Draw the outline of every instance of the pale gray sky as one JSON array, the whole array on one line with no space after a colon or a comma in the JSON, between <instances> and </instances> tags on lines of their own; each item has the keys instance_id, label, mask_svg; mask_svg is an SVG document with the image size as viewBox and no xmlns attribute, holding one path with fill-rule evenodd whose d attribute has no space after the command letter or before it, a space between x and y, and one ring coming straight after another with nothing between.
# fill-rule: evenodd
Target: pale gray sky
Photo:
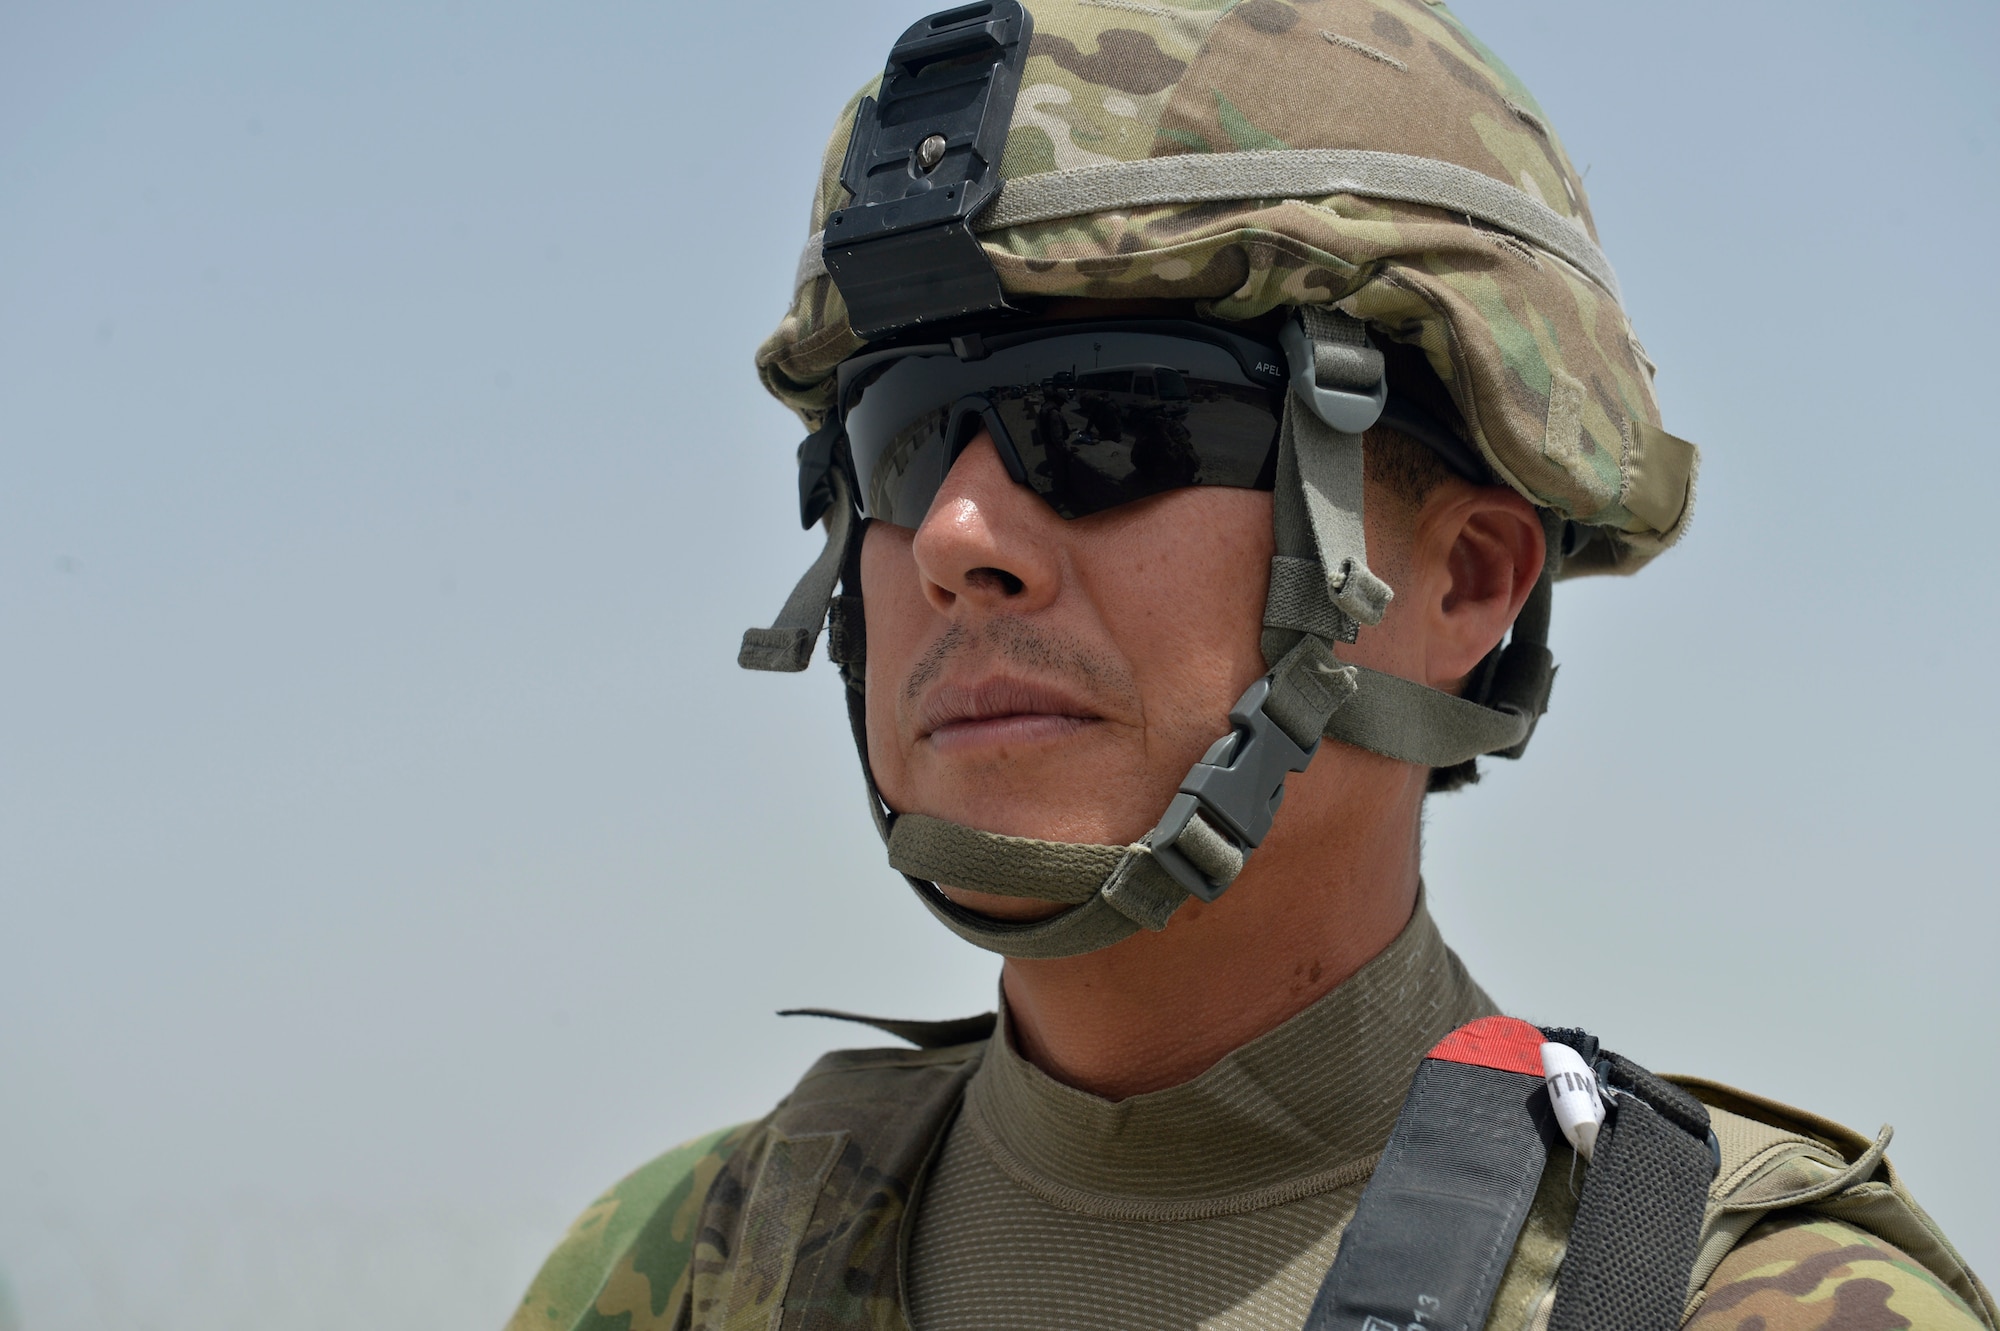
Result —
<instances>
[{"instance_id":1,"label":"pale gray sky","mask_svg":"<svg viewBox=\"0 0 2000 1331\"><path fill-rule=\"evenodd\" d=\"M840 1031L769 1015L796 1003L943 1017L989 1004L996 963L938 931L885 866L865 815L834 676L744 677L732 665L739 629L768 618L815 547L792 518L794 422L756 389L749 352L783 311L815 162L833 113L921 3L251 4L16 3L0 10L0 1265L25 1328L495 1327L568 1217L610 1180L682 1137L760 1113ZM1446 933L1501 1002L1525 1017L1588 1025L1651 1066L1711 1074L1897 1138L1893 1157L1976 1266L2000 1271L2000 1166L1981 1142L2000 1081L1994 851L1993 424L2000 9L1971 0L1919 6L1464 0L1459 10L1537 91L1587 175L1603 237L1660 374L1668 427L1705 447L1699 516L1686 544L1635 581L1569 585L1558 594L1556 704L1527 761L1434 808L1428 880Z\"/></svg>"}]
</instances>

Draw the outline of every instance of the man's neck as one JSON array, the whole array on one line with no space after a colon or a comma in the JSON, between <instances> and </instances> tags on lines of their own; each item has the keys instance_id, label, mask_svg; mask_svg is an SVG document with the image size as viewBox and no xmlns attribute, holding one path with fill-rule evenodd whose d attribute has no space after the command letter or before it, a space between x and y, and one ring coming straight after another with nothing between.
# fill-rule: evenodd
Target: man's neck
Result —
<instances>
[{"instance_id":1,"label":"man's neck","mask_svg":"<svg viewBox=\"0 0 2000 1331\"><path fill-rule=\"evenodd\" d=\"M1289 782L1283 816L1235 883L1213 904L1190 900L1160 933L1142 933L1102 951L1060 960L1008 960L1002 974L1012 1030L1022 1054L1056 1080L1116 1100L1189 1081L1230 1052L1288 1020L1347 979L1392 942L1412 917L1418 893L1420 820L1424 773L1350 750L1329 770Z\"/></svg>"}]
</instances>

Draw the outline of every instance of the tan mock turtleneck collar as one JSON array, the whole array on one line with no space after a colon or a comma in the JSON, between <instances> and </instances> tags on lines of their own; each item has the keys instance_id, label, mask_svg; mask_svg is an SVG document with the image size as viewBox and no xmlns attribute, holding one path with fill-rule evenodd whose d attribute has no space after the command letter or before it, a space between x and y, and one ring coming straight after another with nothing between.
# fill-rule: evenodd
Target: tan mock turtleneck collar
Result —
<instances>
[{"instance_id":1,"label":"tan mock turtleneck collar","mask_svg":"<svg viewBox=\"0 0 2000 1331\"><path fill-rule=\"evenodd\" d=\"M1061 1084L1023 1059L1007 1037L1006 1013L966 1097L967 1123L1004 1171L1026 1189L1063 1208L1133 1219L1187 1219L1252 1210L1365 1179L1390 1131L1418 1061L1445 1033L1496 1009L1441 938L1422 900L1397 940L1348 980L1303 1011L1182 1085L1113 1102Z\"/></svg>"}]
</instances>

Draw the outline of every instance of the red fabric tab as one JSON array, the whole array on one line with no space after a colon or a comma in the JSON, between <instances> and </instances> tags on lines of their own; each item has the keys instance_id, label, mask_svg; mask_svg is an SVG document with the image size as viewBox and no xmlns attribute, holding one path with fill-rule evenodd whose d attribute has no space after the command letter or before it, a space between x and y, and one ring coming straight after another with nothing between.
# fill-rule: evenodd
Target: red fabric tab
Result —
<instances>
[{"instance_id":1,"label":"red fabric tab","mask_svg":"<svg viewBox=\"0 0 2000 1331\"><path fill-rule=\"evenodd\" d=\"M1530 1075L1540 1079L1544 1074L1539 1048L1546 1038L1539 1029L1521 1020L1504 1016L1490 1016L1471 1022L1448 1035L1429 1052L1426 1057Z\"/></svg>"}]
</instances>

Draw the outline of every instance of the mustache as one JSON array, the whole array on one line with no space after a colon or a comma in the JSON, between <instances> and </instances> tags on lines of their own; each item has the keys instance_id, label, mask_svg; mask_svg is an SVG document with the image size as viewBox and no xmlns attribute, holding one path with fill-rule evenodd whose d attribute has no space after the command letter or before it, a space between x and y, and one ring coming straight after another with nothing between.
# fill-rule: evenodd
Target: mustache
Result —
<instances>
[{"instance_id":1,"label":"mustache","mask_svg":"<svg viewBox=\"0 0 2000 1331\"><path fill-rule=\"evenodd\" d=\"M1050 631L1016 617L1002 617L971 627L954 623L928 647L912 670L900 693L905 704L916 705L925 689L941 678L952 662L983 651L1036 674L1072 680L1084 686L1092 695L1129 701L1136 692L1130 673L1118 662L1085 646L1079 639L1065 633Z\"/></svg>"}]
</instances>

